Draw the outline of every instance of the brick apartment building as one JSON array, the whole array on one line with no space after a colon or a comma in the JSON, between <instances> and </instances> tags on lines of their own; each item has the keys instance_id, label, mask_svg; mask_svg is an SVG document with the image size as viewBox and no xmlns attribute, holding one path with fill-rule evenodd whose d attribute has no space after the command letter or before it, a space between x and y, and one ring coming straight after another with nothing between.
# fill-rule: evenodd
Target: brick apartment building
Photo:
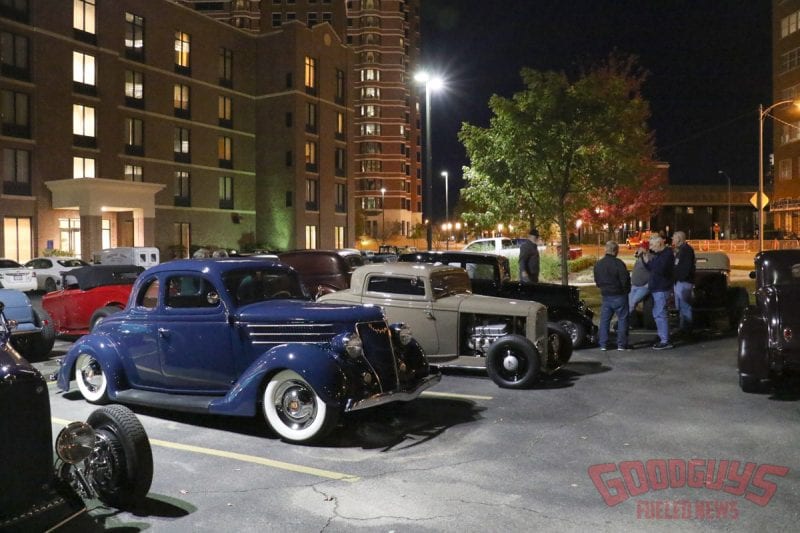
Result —
<instances>
[{"instance_id":1,"label":"brick apartment building","mask_svg":"<svg viewBox=\"0 0 800 533\"><path fill-rule=\"evenodd\" d=\"M772 19L773 103L778 105L769 113L776 119L765 117L765 128L772 127L774 154L774 190L770 210L774 227L789 233L800 233L800 110L789 104L800 97L800 0L772 0ZM765 103L764 108L770 107Z\"/></svg>"},{"instance_id":2,"label":"brick apartment building","mask_svg":"<svg viewBox=\"0 0 800 533\"><path fill-rule=\"evenodd\" d=\"M355 64L352 73L354 116L354 206L356 235L382 240L392 237L396 241L409 236L415 226L421 223L422 200L421 147L419 95L413 83L413 72L419 60L420 46L420 0L282 0L248 1L178 0L183 4L225 23L256 33L265 33L278 30L288 23L298 21L311 27L324 23L329 24L355 52Z\"/></svg>"},{"instance_id":3,"label":"brick apartment building","mask_svg":"<svg viewBox=\"0 0 800 533\"><path fill-rule=\"evenodd\" d=\"M237 7L238 25L218 20L190 6L166 0L40 0L0 1L0 88L3 108L0 141L3 180L0 207L3 224L0 245L3 256L23 261L50 248L87 257L107 246L158 245L164 258L186 255L196 246L211 245L240 249L258 246L280 249L351 247L356 237L355 201L354 50L341 37L346 21L337 32L330 23L284 20L279 27L265 26L254 9L260 2L215 2Z\"/></svg>"}]
</instances>

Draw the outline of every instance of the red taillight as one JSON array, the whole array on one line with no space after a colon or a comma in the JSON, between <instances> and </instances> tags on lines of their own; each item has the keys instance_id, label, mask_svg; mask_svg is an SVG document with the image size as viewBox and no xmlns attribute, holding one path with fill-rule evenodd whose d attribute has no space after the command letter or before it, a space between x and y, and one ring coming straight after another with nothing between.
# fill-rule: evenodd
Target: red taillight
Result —
<instances>
[{"instance_id":1,"label":"red taillight","mask_svg":"<svg viewBox=\"0 0 800 533\"><path fill-rule=\"evenodd\" d=\"M786 341L790 341L792 339L793 335L792 329L788 327L785 327L783 331L783 336Z\"/></svg>"}]
</instances>

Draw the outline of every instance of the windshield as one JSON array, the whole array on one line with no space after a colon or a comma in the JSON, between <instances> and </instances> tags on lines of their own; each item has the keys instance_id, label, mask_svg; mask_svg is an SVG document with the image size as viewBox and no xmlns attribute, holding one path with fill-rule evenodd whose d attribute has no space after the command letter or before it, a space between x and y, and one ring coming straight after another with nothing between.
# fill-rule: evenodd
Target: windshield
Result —
<instances>
[{"instance_id":1,"label":"windshield","mask_svg":"<svg viewBox=\"0 0 800 533\"><path fill-rule=\"evenodd\" d=\"M467 294L471 293L471 286L469 278L466 271L462 270L459 271L453 270L445 272L436 272L431 275L431 285L434 297L439 298L446 296L458 294Z\"/></svg>"},{"instance_id":2,"label":"windshield","mask_svg":"<svg viewBox=\"0 0 800 533\"><path fill-rule=\"evenodd\" d=\"M63 260L59 260L57 261L61 266L66 267L74 267L89 266L89 263L79 259L65 259Z\"/></svg>"},{"instance_id":3,"label":"windshield","mask_svg":"<svg viewBox=\"0 0 800 533\"><path fill-rule=\"evenodd\" d=\"M795 264L791 265L783 265L779 268L766 269L765 284L770 285L784 286L787 285L795 285L800 283L800 264Z\"/></svg>"},{"instance_id":4,"label":"windshield","mask_svg":"<svg viewBox=\"0 0 800 533\"><path fill-rule=\"evenodd\" d=\"M282 270L258 269L247 269L228 272L223 278L226 290L234 301L239 305L244 305L256 302L280 299L307 299L296 275Z\"/></svg>"}]
</instances>

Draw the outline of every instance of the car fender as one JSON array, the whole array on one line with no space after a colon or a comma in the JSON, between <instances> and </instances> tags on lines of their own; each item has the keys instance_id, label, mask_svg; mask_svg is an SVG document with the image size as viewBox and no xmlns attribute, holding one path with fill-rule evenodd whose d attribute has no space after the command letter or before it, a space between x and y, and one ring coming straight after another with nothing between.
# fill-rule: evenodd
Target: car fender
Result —
<instances>
[{"instance_id":1,"label":"car fender","mask_svg":"<svg viewBox=\"0 0 800 533\"><path fill-rule=\"evenodd\" d=\"M219 400L210 403L209 413L245 416L253 416L256 412L256 408L262 400L263 388L272 376L282 370L292 370L304 378L327 405L337 408L342 405L343 397L348 387L348 380L342 366L333 356L333 352L319 345L307 344L284 344L272 348L254 361L241 375L228 394Z\"/></svg>"},{"instance_id":2,"label":"car fender","mask_svg":"<svg viewBox=\"0 0 800 533\"><path fill-rule=\"evenodd\" d=\"M738 369L740 373L764 378L768 377L769 369L768 329L763 317L758 315L754 306L749 306L745 311L738 329Z\"/></svg>"},{"instance_id":3,"label":"car fender","mask_svg":"<svg viewBox=\"0 0 800 533\"><path fill-rule=\"evenodd\" d=\"M70 382L74 377L75 362L80 354L88 354L95 358L102 367L107 379L108 393L110 399L116 398L117 392L122 389L126 388L127 380L119 353L114 342L107 336L99 333L86 335L77 340L69 350L60 363L60 368L57 375L57 385L60 390L66 392L70 390Z\"/></svg>"},{"instance_id":4,"label":"car fender","mask_svg":"<svg viewBox=\"0 0 800 533\"><path fill-rule=\"evenodd\" d=\"M7 319L17 321L17 326L12 331L12 335L19 335L39 332L42 328L36 324L36 318L29 298L24 292L14 289L10 289L0 288L0 300L4 305L4 313Z\"/></svg>"}]
</instances>

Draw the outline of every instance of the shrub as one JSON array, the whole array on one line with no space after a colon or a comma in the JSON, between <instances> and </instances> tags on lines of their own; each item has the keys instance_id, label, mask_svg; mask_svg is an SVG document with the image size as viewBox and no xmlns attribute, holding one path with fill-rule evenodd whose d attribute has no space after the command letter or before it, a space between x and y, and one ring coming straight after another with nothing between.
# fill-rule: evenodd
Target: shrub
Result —
<instances>
[{"instance_id":1,"label":"shrub","mask_svg":"<svg viewBox=\"0 0 800 533\"><path fill-rule=\"evenodd\" d=\"M540 281L557 282L561 282L561 274L560 257L550 253L542 253L540 256ZM597 257L593 256L581 256L583 257L568 261L568 272L572 273L582 271L593 267L597 261ZM511 276L513 280L519 280L519 261L518 257L510 257L509 260L511 272Z\"/></svg>"}]
</instances>

